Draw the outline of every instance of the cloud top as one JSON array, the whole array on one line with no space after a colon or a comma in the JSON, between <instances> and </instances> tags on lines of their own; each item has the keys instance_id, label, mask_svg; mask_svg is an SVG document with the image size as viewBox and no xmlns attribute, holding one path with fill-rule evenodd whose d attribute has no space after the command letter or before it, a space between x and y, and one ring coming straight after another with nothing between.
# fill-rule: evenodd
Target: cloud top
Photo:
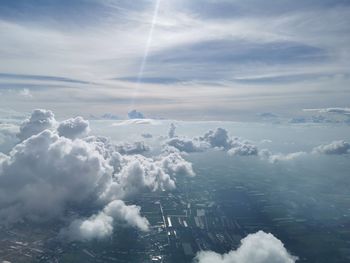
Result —
<instances>
[{"instance_id":1,"label":"cloud top","mask_svg":"<svg viewBox=\"0 0 350 263\"><path fill-rule=\"evenodd\" d=\"M271 234L260 231L253 234L249 234L248 236L241 240L241 245L237 250L233 250L228 253L223 255L210 251L202 251L198 253L195 259L195 263L294 263L297 259L297 257L291 255L286 249L281 241Z\"/></svg>"}]
</instances>

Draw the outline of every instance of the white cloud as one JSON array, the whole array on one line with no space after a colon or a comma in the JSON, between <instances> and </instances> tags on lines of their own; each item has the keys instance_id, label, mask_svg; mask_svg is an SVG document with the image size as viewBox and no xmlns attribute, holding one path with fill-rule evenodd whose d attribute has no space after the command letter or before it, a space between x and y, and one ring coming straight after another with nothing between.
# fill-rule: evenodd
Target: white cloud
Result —
<instances>
[{"instance_id":1,"label":"white cloud","mask_svg":"<svg viewBox=\"0 0 350 263\"><path fill-rule=\"evenodd\" d=\"M237 250L233 250L227 253L222 255L215 252L209 251L202 251L198 253L194 261L198 263L294 263L297 259L297 257L293 256L287 251L282 242L271 234L260 231L253 234L249 234L248 236L241 240L241 245Z\"/></svg>"},{"instance_id":2,"label":"white cloud","mask_svg":"<svg viewBox=\"0 0 350 263\"><path fill-rule=\"evenodd\" d=\"M232 139L228 134L227 130L222 128L216 128L218 129L208 131L204 135L197 138L196 137L192 139L181 137L175 137L168 140L166 142L167 145L175 148L182 152L190 153L191 152L198 152L207 150L212 148L217 149L225 150L230 155L235 156L239 155L241 156L258 155L258 147L245 140L236 137Z\"/></svg>"},{"instance_id":3,"label":"white cloud","mask_svg":"<svg viewBox=\"0 0 350 263\"><path fill-rule=\"evenodd\" d=\"M105 238L109 236L113 233L113 224L117 221L124 222L131 226L136 227L142 231L148 231L149 225L148 220L140 215L141 208L139 206L131 205L126 205L123 201L119 200L115 200L106 205L103 210L85 220L79 219L73 221L68 228L62 230L61 235L71 240L77 240L86 241L94 239L101 239Z\"/></svg>"},{"instance_id":4,"label":"white cloud","mask_svg":"<svg viewBox=\"0 0 350 263\"><path fill-rule=\"evenodd\" d=\"M73 210L79 216L80 208L89 209L102 209L87 219L78 219L72 223L70 228L74 228L79 239L101 238L112 233L114 221L122 221L141 230L147 230L147 220L139 215L140 208L132 205L126 206L122 201L143 191L172 190L176 187L174 178L179 175L195 176L192 165L188 162L177 152L163 152L160 156L147 157L137 154L146 148L143 142L132 144L130 148L123 144L114 144L107 137L91 136L80 139L75 137L85 132L89 124L81 118L70 119L61 123L61 129L55 130L53 112L44 110L33 111L32 117L24 122L25 130L34 133L45 127L50 128L31 136L14 147L8 155L0 154L0 224L11 224L23 220L38 221L61 220L67 211ZM124 147L120 154L120 145Z\"/></svg>"},{"instance_id":5,"label":"white cloud","mask_svg":"<svg viewBox=\"0 0 350 263\"><path fill-rule=\"evenodd\" d=\"M19 128L17 125L5 123L0 123L0 152L6 153L12 149L12 148L18 141L17 135Z\"/></svg>"},{"instance_id":6,"label":"white cloud","mask_svg":"<svg viewBox=\"0 0 350 263\"><path fill-rule=\"evenodd\" d=\"M118 144L116 147L116 149L119 153L124 154L141 154L150 150L150 147L143 142L144 141L140 141L138 142L128 143Z\"/></svg>"},{"instance_id":7,"label":"white cloud","mask_svg":"<svg viewBox=\"0 0 350 263\"><path fill-rule=\"evenodd\" d=\"M318 146L313 149L313 153L318 153L332 155L348 154L350 151L350 144L347 142L343 140L338 140L340 141L334 141L329 144L326 144Z\"/></svg>"},{"instance_id":8,"label":"white cloud","mask_svg":"<svg viewBox=\"0 0 350 263\"><path fill-rule=\"evenodd\" d=\"M193 152L198 152L204 150L204 148L198 140L181 137L175 137L166 141L166 144L177 149L182 152L190 153Z\"/></svg>"},{"instance_id":9,"label":"white cloud","mask_svg":"<svg viewBox=\"0 0 350 263\"><path fill-rule=\"evenodd\" d=\"M59 123L57 130L60 136L63 136L72 139L85 136L90 132L89 122L88 121L83 119L83 118L79 116L77 117L68 119Z\"/></svg>"},{"instance_id":10,"label":"white cloud","mask_svg":"<svg viewBox=\"0 0 350 263\"><path fill-rule=\"evenodd\" d=\"M253 156L258 154L258 147L255 145L254 145L247 141L241 141L237 138L236 138L231 141L230 142L230 148L227 153L230 155L235 156L235 155L244 156Z\"/></svg>"},{"instance_id":11,"label":"white cloud","mask_svg":"<svg viewBox=\"0 0 350 263\"><path fill-rule=\"evenodd\" d=\"M32 112L32 113L30 118L25 120L21 125L20 128L20 132L18 133L18 137L22 140L26 139L33 135L37 134L46 129L50 129L54 128L57 123L55 119L55 117L52 111L43 109L37 109Z\"/></svg>"},{"instance_id":12,"label":"white cloud","mask_svg":"<svg viewBox=\"0 0 350 263\"><path fill-rule=\"evenodd\" d=\"M222 128L217 128L217 129L213 131L211 130L206 133L203 137L200 137L201 140L208 142L211 146L211 147L215 147L227 149L230 148L230 138L229 138L227 130L226 130Z\"/></svg>"},{"instance_id":13,"label":"white cloud","mask_svg":"<svg viewBox=\"0 0 350 263\"><path fill-rule=\"evenodd\" d=\"M108 163L92 146L85 142L80 140L73 141L59 136L48 130L46 130L38 134L31 137L13 148L8 157L2 164L2 169L0 177L0 217L3 222L14 222L26 218L34 220L44 220L51 219L61 214L69 204L74 205L82 205L89 199L96 200L105 187L106 179L111 178L112 168Z\"/></svg>"}]
</instances>

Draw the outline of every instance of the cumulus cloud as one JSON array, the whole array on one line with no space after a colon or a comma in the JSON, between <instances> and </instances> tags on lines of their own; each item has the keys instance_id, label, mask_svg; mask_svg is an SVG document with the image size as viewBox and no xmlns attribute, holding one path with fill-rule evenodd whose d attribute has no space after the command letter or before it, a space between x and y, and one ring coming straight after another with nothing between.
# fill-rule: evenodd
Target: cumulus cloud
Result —
<instances>
[{"instance_id":1,"label":"cumulus cloud","mask_svg":"<svg viewBox=\"0 0 350 263\"><path fill-rule=\"evenodd\" d=\"M348 154L350 151L350 144L347 142L343 140L338 140L340 141L334 141L329 144L326 144L318 146L313 149L313 153L318 153L322 154L335 155Z\"/></svg>"},{"instance_id":2,"label":"cumulus cloud","mask_svg":"<svg viewBox=\"0 0 350 263\"><path fill-rule=\"evenodd\" d=\"M13 148L8 157L2 164L0 179L0 215L1 221L13 222L26 218L37 220L38 219L47 219L60 215L68 204L81 204L92 198L96 199L103 189L106 178L110 177L112 168L104 158L92 147L86 142L79 140L72 141L72 140L62 137L49 130L45 130L37 135L31 137Z\"/></svg>"},{"instance_id":3,"label":"cumulus cloud","mask_svg":"<svg viewBox=\"0 0 350 263\"><path fill-rule=\"evenodd\" d=\"M237 155L242 156L246 156L257 155L258 153L258 147L255 145L254 145L247 141L241 141L237 138L236 138L231 141L230 142L230 148L227 153L230 155L234 156Z\"/></svg>"},{"instance_id":4,"label":"cumulus cloud","mask_svg":"<svg viewBox=\"0 0 350 263\"><path fill-rule=\"evenodd\" d=\"M212 148L224 150L230 155L238 156L237 155L243 156L256 155L258 154L258 147L245 140L236 137L232 139L228 134L227 130L222 128L218 128L215 130L211 130L205 133L204 135L197 138L193 138L191 139L183 137L175 137L168 140L166 142L167 145L175 148L182 152L186 152L187 153L204 151Z\"/></svg>"},{"instance_id":5,"label":"cumulus cloud","mask_svg":"<svg viewBox=\"0 0 350 263\"><path fill-rule=\"evenodd\" d=\"M188 152L186 153L197 152L202 151L204 147L200 143L200 141L193 139L176 137L170 139L166 142L167 144L168 145L177 149L182 152Z\"/></svg>"},{"instance_id":6,"label":"cumulus cloud","mask_svg":"<svg viewBox=\"0 0 350 263\"><path fill-rule=\"evenodd\" d=\"M226 130L223 128L217 128L217 129L213 131L211 130L209 131L202 137L200 139L207 142L212 146L210 147L221 147L225 149L228 149L230 145L230 138L229 138L227 130Z\"/></svg>"},{"instance_id":7,"label":"cumulus cloud","mask_svg":"<svg viewBox=\"0 0 350 263\"><path fill-rule=\"evenodd\" d=\"M202 251L197 254L194 261L198 263L294 263L298 258L290 254L286 249L281 241L271 234L260 231L253 234L249 234L248 236L241 240L241 245L237 250L233 250L227 253L222 255L211 251Z\"/></svg>"},{"instance_id":8,"label":"cumulus cloud","mask_svg":"<svg viewBox=\"0 0 350 263\"><path fill-rule=\"evenodd\" d=\"M105 206L103 210L98 213L93 215L87 219L83 220L79 219L74 220L69 226L69 227L61 231L61 235L68 238L69 240L73 240L88 241L94 239L101 239L105 238L109 236L113 233L113 225L115 221L124 222L131 226L135 227L143 231L148 231L149 227L149 223L147 219L141 216L140 213L141 208L139 206L131 205L126 205L123 201L119 200L114 200Z\"/></svg>"},{"instance_id":9,"label":"cumulus cloud","mask_svg":"<svg viewBox=\"0 0 350 263\"><path fill-rule=\"evenodd\" d=\"M30 131L35 132L46 126L50 128L33 135L16 145L9 153L0 155L0 223L5 224L11 224L22 220L37 221L58 220L69 211L73 210L78 217L81 209L102 209L87 219L76 219L68 228L76 233L76 237L81 240L104 237L112 234L115 221L120 221L143 230L147 230L148 221L139 215L140 208L132 205L126 205L122 201L143 191L171 190L175 188L175 177L179 175L195 176L192 165L188 162L177 152L165 151L158 156L148 157L139 154L148 148L143 142L126 144L115 144L105 137L100 136L78 137L85 133L88 128L88 123L81 118L70 119L61 123L56 130L53 125L46 125L53 122L40 121L50 119L55 122L51 111L34 111L31 118L21 127L35 127ZM49 117L44 119L40 114Z\"/></svg>"},{"instance_id":10,"label":"cumulus cloud","mask_svg":"<svg viewBox=\"0 0 350 263\"><path fill-rule=\"evenodd\" d=\"M18 132L18 137L22 140L24 140L28 138L33 135L37 134L46 129L51 129L55 127L57 122L56 121L53 112L49 110L41 109L37 109L32 112L32 113L29 119L27 119L21 124L19 134Z\"/></svg>"},{"instance_id":11,"label":"cumulus cloud","mask_svg":"<svg viewBox=\"0 0 350 263\"><path fill-rule=\"evenodd\" d=\"M77 139L75 138L86 136L90 131L89 123L88 121L83 119L83 118L79 116L77 117L68 119L59 123L57 130L60 136L63 136L72 139Z\"/></svg>"},{"instance_id":12,"label":"cumulus cloud","mask_svg":"<svg viewBox=\"0 0 350 263\"><path fill-rule=\"evenodd\" d=\"M145 118L144 114L136 110L131 110L133 111L128 112L128 115L129 119L143 119Z\"/></svg>"}]
</instances>

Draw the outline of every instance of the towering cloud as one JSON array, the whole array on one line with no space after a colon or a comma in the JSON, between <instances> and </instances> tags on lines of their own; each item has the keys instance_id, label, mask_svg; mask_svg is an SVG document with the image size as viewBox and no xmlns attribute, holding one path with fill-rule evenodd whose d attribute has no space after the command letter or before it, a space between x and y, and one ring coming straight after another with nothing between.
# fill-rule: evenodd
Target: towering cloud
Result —
<instances>
[{"instance_id":1,"label":"towering cloud","mask_svg":"<svg viewBox=\"0 0 350 263\"><path fill-rule=\"evenodd\" d=\"M233 250L228 253L223 255L210 251L203 251L198 253L195 259L195 263L294 263L297 259L297 257L290 255L284 246L282 242L271 234L260 231L254 234L249 234L248 236L241 240L241 245L237 250Z\"/></svg>"},{"instance_id":2,"label":"towering cloud","mask_svg":"<svg viewBox=\"0 0 350 263\"><path fill-rule=\"evenodd\" d=\"M57 130L60 136L63 136L72 139L85 136L90 132L89 123L88 121L83 119L82 117L78 116L78 117L69 119L61 122L58 127Z\"/></svg>"},{"instance_id":3,"label":"towering cloud","mask_svg":"<svg viewBox=\"0 0 350 263\"><path fill-rule=\"evenodd\" d=\"M24 140L28 138L33 135L37 134L46 129L53 129L56 124L57 123L54 116L53 112L49 110L41 109L37 109L32 112L32 113L30 118L25 120L21 125L20 127L20 131L18 134L18 136L20 140Z\"/></svg>"}]
</instances>

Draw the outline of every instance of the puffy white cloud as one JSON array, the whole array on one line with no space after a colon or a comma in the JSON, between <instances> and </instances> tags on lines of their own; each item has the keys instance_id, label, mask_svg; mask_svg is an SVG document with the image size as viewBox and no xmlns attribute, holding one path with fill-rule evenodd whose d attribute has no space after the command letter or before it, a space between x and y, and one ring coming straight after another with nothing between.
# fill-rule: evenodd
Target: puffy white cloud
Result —
<instances>
[{"instance_id":1,"label":"puffy white cloud","mask_svg":"<svg viewBox=\"0 0 350 263\"><path fill-rule=\"evenodd\" d=\"M229 146L230 148L227 153L230 155L235 156L235 155L246 156L257 155L258 153L258 147L255 145L254 145L247 141L241 141L237 138L236 138L231 141L230 140Z\"/></svg>"},{"instance_id":2,"label":"puffy white cloud","mask_svg":"<svg viewBox=\"0 0 350 263\"><path fill-rule=\"evenodd\" d=\"M143 119L145 118L144 114L136 110L131 110L133 111L128 112L128 115L129 119Z\"/></svg>"},{"instance_id":3,"label":"puffy white cloud","mask_svg":"<svg viewBox=\"0 0 350 263\"><path fill-rule=\"evenodd\" d=\"M2 167L0 177L0 215L1 221L13 222L25 218L46 220L61 214L68 204L77 205L85 203L89 199L96 199L104 189L107 179L111 178L112 168L108 163L92 146L85 142L80 140L72 140L56 135L53 131L46 130L33 136L14 147L7 158L2 163Z\"/></svg>"},{"instance_id":4,"label":"puffy white cloud","mask_svg":"<svg viewBox=\"0 0 350 263\"><path fill-rule=\"evenodd\" d=\"M222 255L211 251L202 251L197 254L194 261L198 263L294 263L298 258L290 254L286 249L281 241L271 234L260 231L256 233L250 234L241 240L241 245L237 250L233 250L227 253Z\"/></svg>"},{"instance_id":5,"label":"puffy white cloud","mask_svg":"<svg viewBox=\"0 0 350 263\"><path fill-rule=\"evenodd\" d=\"M179 153L175 152L169 154L164 156L161 160L161 165L166 172L167 173L173 175L177 175L181 174L185 175L190 176L190 177L195 176L195 172L193 171L192 164L183 159Z\"/></svg>"},{"instance_id":6,"label":"puffy white cloud","mask_svg":"<svg viewBox=\"0 0 350 263\"><path fill-rule=\"evenodd\" d=\"M274 154L269 151L265 149L264 149L260 151L259 150L259 155L263 160L267 160L272 163L276 163L279 162L296 160L297 159L306 156L308 153L302 151L298 152L291 153L285 154L280 153L276 154Z\"/></svg>"},{"instance_id":7,"label":"puffy white cloud","mask_svg":"<svg viewBox=\"0 0 350 263\"><path fill-rule=\"evenodd\" d=\"M334 141L329 144L326 144L318 146L313 149L313 153L327 154L331 155L335 155L348 154L350 151L350 144L347 142L343 140L338 140L340 141Z\"/></svg>"},{"instance_id":8,"label":"puffy white cloud","mask_svg":"<svg viewBox=\"0 0 350 263\"><path fill-rule=\"evenodd\" d=\"M177 137L175 137L168 140L166 141L167 145L171 146L177 149L182 152L188 152L186 153L194 152L198 152L203 150L204 149L203 145L201 145L200 141L193 139L183 138Z\"/></svg>"},{"instance_id":9,"label":"puffy white cloud","mask_svg":"<svg viewBox=\"0 0 350 263\"><path fill-rule=\"evenodd\" d=\"M30 118L25 120L22 124L21 123L19 134L18 132L18 137L22 140L24 140L28 138L33 135L37 134L46 129L51 129L55 127L57 123L54 116L53 112L49 110L41 109L37 109L32 112L32 113Z\"/></svg>"},{"instance_id":10,"label":"puffy white cloud","mask_svg":"<svg viewBox=\"0 0 350 263\"><path fill-rule=\"evenodd\" d=\"M107 237L111 235L113 231L113 224L117 221L124 222L131 226L136 227L142 231L148 231L149 227L149 223L147 219L141 216L140 213L141 208L139 206L131 205L126 205L123 201L119 200L114 200L104 207L104 209L98 213L84 220L80 219L76 219L70 224L68 228L62 230L61 235L71 240L77 240L86 241L94 239L102 239Z\"/></svg>"},{"instance_id":11,"label":"puffy white cloud","mask_svg":"<svg viewBox=\"0 0 350 263\"><path fill-rule=\"evenodd\" d=\"M57 130L60 136L63 136L72 139L77 139L75 138L86 136L90 131L89 123L88 121L83 119L83 118L79 116L77 117L68 119L59 123Z\"/></svg>"}]
</instances>

